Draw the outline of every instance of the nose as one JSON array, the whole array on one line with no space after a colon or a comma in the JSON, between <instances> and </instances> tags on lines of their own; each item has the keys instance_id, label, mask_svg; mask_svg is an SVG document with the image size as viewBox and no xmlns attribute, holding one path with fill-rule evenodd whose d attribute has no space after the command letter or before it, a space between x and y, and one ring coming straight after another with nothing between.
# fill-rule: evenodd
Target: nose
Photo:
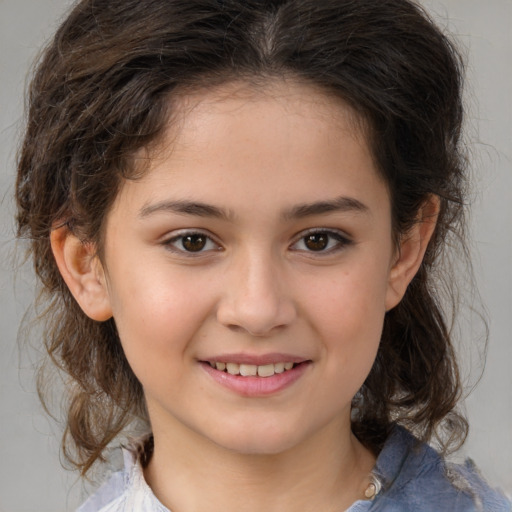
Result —
<instances>
[{"instance_id":1,"label":"nose","mask_svg":"<svg viewBox=\"0 0 512 512\"><path fill-rule=\"evenodd\" d=\"M217 318L220 323L232 329L246 332L253 336L263 337L268 336L276 331L284 328L292 323L296 317L296 309L283 275L284 271L267 255L253 255L240 258L239 263L232 263L225 282L226 287L217 309Z\"/></svg>"}]
</instances>

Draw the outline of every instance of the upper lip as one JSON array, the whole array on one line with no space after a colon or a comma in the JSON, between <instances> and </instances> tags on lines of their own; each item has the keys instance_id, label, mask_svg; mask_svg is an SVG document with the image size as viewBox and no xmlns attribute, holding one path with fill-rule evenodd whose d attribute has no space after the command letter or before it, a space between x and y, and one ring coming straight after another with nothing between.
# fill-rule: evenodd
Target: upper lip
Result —
<instances>
[{"instance_id":1,"label":"upper lip","mask_svg":"<svg viewBox=\"0 0 512 512\"><path fill-rule=\"evenodd\" d=\"M202 361L209 362L215 362L234 363L261 366L271 364L291 362L296 364L308 361L309 359L296 355L281 353L271 353L259 355L242 353L232 353L228 354L220 354L202 359Z\"/></svg>"}]
</instances>

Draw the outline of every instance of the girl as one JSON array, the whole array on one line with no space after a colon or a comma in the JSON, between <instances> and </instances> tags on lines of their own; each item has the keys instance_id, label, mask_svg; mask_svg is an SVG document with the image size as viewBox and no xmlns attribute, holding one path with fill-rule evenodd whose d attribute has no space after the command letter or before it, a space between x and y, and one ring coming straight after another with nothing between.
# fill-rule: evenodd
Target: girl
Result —
<instances>
[{"instance_id":1,"label":"girl","mask_svg":"<svg viewBox=\"0 0 512 512\"><path fill-rule=\"evenodd\" d=\"M136 421L146 426L146 435L125 445L125 469L115 474L79 511L221 511L511 510L504 497L489 488L470 465L452 466L425 443L437 440L442 453L462 443L468 426L456 408L461 389L447 322L439 303L435 273L448 240L462 230L465 176L460 146L462 65L455 49L414 2L404 0L83 0L77 4L44 54L31 86L29 118L19 162L17 189L19 236L31 239L30 249L46 300L46 346L51 359L69 376L65 454L84 475Z\"/></svg>"}]
</instances>

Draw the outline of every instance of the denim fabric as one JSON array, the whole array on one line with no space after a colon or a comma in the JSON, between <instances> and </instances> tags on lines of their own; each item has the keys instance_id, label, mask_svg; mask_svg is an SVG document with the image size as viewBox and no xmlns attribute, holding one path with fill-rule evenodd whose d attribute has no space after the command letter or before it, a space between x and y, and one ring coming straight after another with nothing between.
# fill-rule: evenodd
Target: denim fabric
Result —
<instances>
[{"instance_id":1,"label":"denim fabric","mask_svg":"<svg viewBox=\"0 0 512 512\"><path fill-rule=\"evenodd\" d=\"M372 502L364 501L357 502L349 508L349 512L438 512L442 511L457 512L512 512L512 504L500 493L488 486L469 459L464 465L449 464L431 447L418 441L407 430L396 426L377 460L374 472L381 482L382 490Z\"/></svg>"},{"instance_id":2,"label":"denim fabric","mask_svg":"<svg viewBox=\"0 0 512 512\"><path fill-rule=\"evenodd\" d=\"M512 504L502 494L491 488L481 477L470 460L463 465L447 464L437 452L427 445L419 442L406 429L396 426L391 434L377 460L373 473L383 487L373 501L357 501L345 512L512 512ZM92 496L79 508L76 512L171 512L158 501L145 481L141 467L137 460L136 450L125 451L125 469L116 473Z\"/></svg>"}]
</instances>

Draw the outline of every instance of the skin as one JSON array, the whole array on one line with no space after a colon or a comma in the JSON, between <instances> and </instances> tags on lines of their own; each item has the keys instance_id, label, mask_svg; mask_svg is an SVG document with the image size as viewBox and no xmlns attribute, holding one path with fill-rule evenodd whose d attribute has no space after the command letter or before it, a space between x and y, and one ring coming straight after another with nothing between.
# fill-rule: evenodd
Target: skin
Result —
<instances>
[{"instance_id":1,"label":"skin","mask_svg":"<svg viewBox=\"0 0 512 512\"><path fill-rule=\"evenodd\" d=\"M341 511L363 496L375 458L350 432L351 400L368 375L378 348L385 312L398 303L419 266L434 225L435 201L418 214L424 217L403 240L399 252L393 242L388 188L375 168L369 148L353 110L307 85L282 81L257 90L245 84L230 84L178 100L176 107L179 114L158 147L150 153L149 167L142 179L125 182L106 221L104 256L100 263L94 247L82 243L62 228L52 234L52 245L62 275L86 314L99 321L114 316L128 361L143 387L155 440L155 451L145 475L156 496L172 511ZM304 362L299 376L284 388L268 394L242 393L226 387L213 378L206 361L222 361L229 357L263 357ZM203 235L205 244L201 251L191 252L183 244L183 235ZM307 242L312 229L324 247Z\"/></svg>"}]
</instances>

